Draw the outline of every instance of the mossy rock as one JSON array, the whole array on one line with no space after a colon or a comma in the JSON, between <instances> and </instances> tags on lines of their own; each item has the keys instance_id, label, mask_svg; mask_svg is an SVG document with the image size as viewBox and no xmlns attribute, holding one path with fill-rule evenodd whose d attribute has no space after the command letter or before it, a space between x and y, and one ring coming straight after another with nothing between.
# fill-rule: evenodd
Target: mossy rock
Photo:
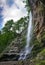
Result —
<instances>
[{"instance_id":1,"label":"mossy rock","mask_svg":"<svg viewBox=\"0 0 45 65\"><path fill-rule=\"evenodd\" d=\"M45 60L41 61L40 61L34 65L45 65Z\"/></svg>"},{"instance_id":2,"label":"mossy rock","mask_svg":"<svg viewBox=\"0 0 45 65\"><path fill-rule=\"evenodd\" d=\"M39 60L45 60L45 49L43 49L40 53L38 53L36 58L37 62Z\"/></svg>"}]
</instances>

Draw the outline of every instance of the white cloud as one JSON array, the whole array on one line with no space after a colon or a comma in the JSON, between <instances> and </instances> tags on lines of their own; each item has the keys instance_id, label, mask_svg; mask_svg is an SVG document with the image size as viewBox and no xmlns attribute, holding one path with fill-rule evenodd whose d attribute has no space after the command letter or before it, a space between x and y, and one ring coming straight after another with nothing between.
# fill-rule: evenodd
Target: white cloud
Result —
<instances>
[{"instance_id":1,"label":"white cloud","mask_svg":"<svg viewBox=\"0 0 45 65\"><path fill-rule=\"evenodd\" d=\"M4 4L3 8L4 6L3 13L3 27L6 22L7 21L11 19L13 19L15 21L19 20L21 17L27 16L27 12L25 6L25 4L21 1L23 0L14 0L14 5L13 3L12 7L10 7L6 4L6 0L2 0L3 5Z\"/></svg>"}]
</instances>

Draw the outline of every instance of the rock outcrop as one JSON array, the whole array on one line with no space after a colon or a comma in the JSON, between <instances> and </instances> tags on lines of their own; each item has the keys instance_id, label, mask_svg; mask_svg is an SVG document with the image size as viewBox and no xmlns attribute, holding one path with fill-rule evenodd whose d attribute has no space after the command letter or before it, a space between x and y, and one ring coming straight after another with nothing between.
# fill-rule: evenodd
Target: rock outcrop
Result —
<instances>
[{"instance_id":1,"label":"rock outcrop","mask_svg":"<svg viewBox=\"0 0 45 65\"><path fill-rule=\"evenodd\" d=\"M45 9L44 0L43 1L41 0L29 0L31 7L33 20L32 21L34 25L34 38L35 38L32 43L34 44L34 47L32 51L32 56L35 56L35 58L40 51L41 53L42 48L43 50L45 46ZM45 54L45 53L44 52L44 54ZM42 56L43 56L43 55L42 54Z\"/></svg>"},{"instance_id":2,"label":"rock outcrop","mask_svg":"<svg viewBox=\"0 0 45 65\"><path fill-rule=\"evenodd\" d=\"M41 35L43 32L44 30L45 32L45 11L44 7L45 7L43 4L43 2L44 0L43 1L39 0L28 0L30 1L32 13L34 26L34 32L36 35L38 40L40 38L41 40Z\"/></svg>"}]
</instances>

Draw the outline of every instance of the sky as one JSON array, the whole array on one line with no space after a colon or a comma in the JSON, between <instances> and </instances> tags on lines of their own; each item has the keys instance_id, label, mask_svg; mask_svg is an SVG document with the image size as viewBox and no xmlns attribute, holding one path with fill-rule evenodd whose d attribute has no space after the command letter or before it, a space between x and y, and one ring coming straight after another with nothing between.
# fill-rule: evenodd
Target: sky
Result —
<instances>
[{"instance_id":1,"label":"sky","mask_svg":"<svg viewBox=\"0 0 45 65\"><path fill-rule=\"evenodd\" d=\"M27 11L25 7L26 3L21 2L24 0L0 0L0 29L4 26L7 21L13 19L15 21L19 20L21 17L27 16Z\"/></svg>"}]
</instances>

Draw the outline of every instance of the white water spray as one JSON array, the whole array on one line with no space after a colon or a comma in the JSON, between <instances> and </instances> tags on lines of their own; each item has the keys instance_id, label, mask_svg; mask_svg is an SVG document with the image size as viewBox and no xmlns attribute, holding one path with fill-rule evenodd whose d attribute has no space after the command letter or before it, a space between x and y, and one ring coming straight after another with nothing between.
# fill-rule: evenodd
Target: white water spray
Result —
<instances>
[{"instance_id":1,"label":"white water spray","mask_svg":"<svg viewBox=\"0 0 45 65\"><path fill-rule=\"evenodd\" d=\"M21 51L19 60L23 60L27 58L26 57L31 51L33 47L34 46L30 47L30 43L32 35L32 13L30 12L29 18L29 22L28 26L27 33L26 45L24 49L24 51Z\"/></svg>"}]
</instances>

